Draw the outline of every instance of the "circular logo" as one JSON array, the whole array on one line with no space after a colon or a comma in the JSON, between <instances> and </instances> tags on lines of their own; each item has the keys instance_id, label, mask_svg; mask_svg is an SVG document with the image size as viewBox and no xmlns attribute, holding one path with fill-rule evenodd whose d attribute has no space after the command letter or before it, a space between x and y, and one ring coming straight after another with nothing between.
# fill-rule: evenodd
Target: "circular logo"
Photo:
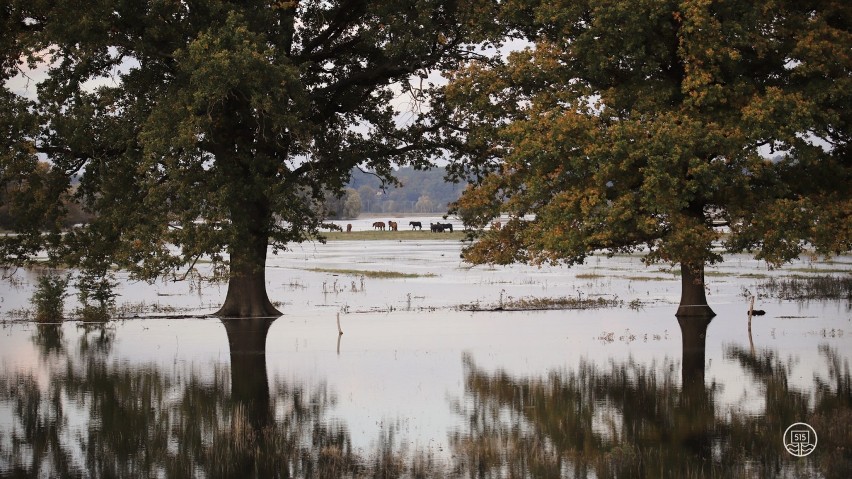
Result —
<instances>
[{"instance_id":1,"label":"circular logo","mask_svg":"<svg viewBox=\"0 0 852 479\"><path fill-rule=\"evenodd\" d=\"M786 450L792 455L798 457L803 457L808 455L813 452L817 444L817 435L814 429L806 423L798 422L788 427L784 433L783 440Z\"/></svg>"}]
</instances>

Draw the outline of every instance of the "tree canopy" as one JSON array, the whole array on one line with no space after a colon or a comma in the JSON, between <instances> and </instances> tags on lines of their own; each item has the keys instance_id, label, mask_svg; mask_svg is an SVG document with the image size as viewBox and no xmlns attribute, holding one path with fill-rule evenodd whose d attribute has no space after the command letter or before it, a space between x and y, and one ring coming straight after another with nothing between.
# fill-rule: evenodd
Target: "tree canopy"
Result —
<instances>
[{"instance_id":1,"label":"tree canopy","mask_svg":"<svg viewBox=\"0 0 852 479\"><path fill-rule=\"evenodd\" d=\"M455 151L455 173L474 180L455 206L481 234L463 255L473 263L581 263L589 254L647 251L646 261L681 264L683 291L678 315L712 315L704 294L704 266L721 260L723 252L750 252L776 266L810 250L820 255L848 251L852 245L850 182L850 106L852 102L852 6L842 1L605 1L559 1L515 0L501 3L500 24L529 47L505 55L463 62L452 70L433 115L446 126L443 141ZM510 216L500 229L484 228L501 212Z\"/></svg>"},{"instance_id":2,"label":"tree canopy","mask_svg":"<svg viewBox=\"0 0 852 479\"><path fill-rule=\"evenodd\" d=\"M393 164L428 165L429 155L424 133L428 128L416 114L401 122L392 101L404 92L421 99L423 92L408 81L469 53L468 43L477 41L475 18L488 14L489 2L473 0L425 0L406 2L347 0L260 1L234 2L220 0L127 2L118 0L78 3L13 0L4 4L0 104L0 188L6 190L16 235L0 237L0 263L24 265L42 250L53 260L103 276L114 266L129 270L135 278L146 279L179 274L203 256L230 268L220 270L230 279L228 294L220 316L262 316L279 314L266 296L263 271L268 245L276 250L317 235L322 222L319 205L327 194L340 194L356 164L389 178ZM8 81L28 67L47 69L45 81L38 82L32 97L13 92ZM63 234L60 226L68 198L95 216L87 226ZM47 174L37 174L40 161L50 165ZM80 183L73 192L68 188L73 177Z\"/></svg>"}]
</instances>

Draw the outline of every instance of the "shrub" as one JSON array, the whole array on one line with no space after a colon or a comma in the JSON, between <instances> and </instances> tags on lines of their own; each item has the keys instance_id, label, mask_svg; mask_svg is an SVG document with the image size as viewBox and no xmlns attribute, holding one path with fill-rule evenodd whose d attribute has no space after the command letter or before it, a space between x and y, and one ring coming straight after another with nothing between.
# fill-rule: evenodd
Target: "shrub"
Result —
<instances>
[{"instance_id":1,"label":"shrub","mask_svg":"<svg viewBox=\"0 0 852 479\"><path fill-rule=\"evenodd\" d=\"M66 290L68 283L68 276L62 276L52 273L47 273L40 276L37 283L36 289L31 299L31 302L35 309L35 320L39 322L54 322L63 320L64 301L67 296Z\"/></svg>"},{"instance_id":2,"label":"shrub","mask_svg":"<svg viewBox=\"0 0 852 479\"><path fill-rule=\"evenodd\" d=\"M88 272L83 272L77 279L78 298L82 306L77 313L84 322L104 322L109 320L111 314L115 308L115 300L116 294L112 291L117 284L111 273L100 274Z\"/></svg>"}]
</instances>

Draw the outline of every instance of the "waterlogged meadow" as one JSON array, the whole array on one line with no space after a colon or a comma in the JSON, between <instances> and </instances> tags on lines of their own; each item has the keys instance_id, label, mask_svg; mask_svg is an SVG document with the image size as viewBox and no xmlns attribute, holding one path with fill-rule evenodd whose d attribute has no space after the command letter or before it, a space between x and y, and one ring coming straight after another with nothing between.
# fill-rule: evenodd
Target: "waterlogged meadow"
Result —
<instances>
[{"instance_id":1,"label":"waterlogged meadow","mask_svg":"<svg viewBox=\"0 0 852 479\"><path fill-rule=\"evenodd\" d=\"M116 309L110 322L80 322L74 312L81 306L73 294L65 298L63 323L36 323L31 302L41 272L21 270L0 285L0 361L0 476L237 477L845 477L852 475L852 386L849 363L852 352L852 257L800 261L775 271L746 256L732 256L708 271L708 299L717 316L709 321L676 319L681 280L677 269L643 265L640 256L591 257L583 267L473 267L460 261L460 242L438 232L419 239L348 239L341 232L326 244L308 243L270 257L267 278L270 297L284 314L276 319L232 320L210 317L224 297L226 285L203 281L210 266L200 261L183 282L134 283L118 272ZM799 459L785 451L784 430L798 421L811 425L819 438L813 453ZM765 315L748 318L750 297Z\"/></svg>"}]
</instances>

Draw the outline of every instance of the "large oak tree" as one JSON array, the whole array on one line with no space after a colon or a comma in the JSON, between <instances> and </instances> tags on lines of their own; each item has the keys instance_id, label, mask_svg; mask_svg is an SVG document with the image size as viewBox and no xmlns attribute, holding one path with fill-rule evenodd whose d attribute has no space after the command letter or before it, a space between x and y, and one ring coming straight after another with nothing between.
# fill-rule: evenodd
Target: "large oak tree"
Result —
<instances>
[{"instance_id":1,"label":"large oak tree","mask_svg":"<svg viewBox=\"0 0 852 479\"><path fill-rule=\"evenodd\" d=\"M581 263L589 254L646 251L645 261L681 265L682 293L678 316L713 315L705 298L704 266L720 261L724 252L750 251L771 264L781 264L809 250L822 255L846 251L852 246L850 128L852 97L852 5L843 1L663 1L659 0L567 1L512 0L503 3L501 22L528 46L505 56L465 62L449 73L450 81L434 114L447 125L445 141L456 150L456 173L474 179L456 207L468 222L481 228L478 240L463 253L473 263ZM500 212L510 215L499 230L485 228Z\"/></svg>"},{"instance_id":2,"label":"large oak tree","mask_svg":"<svg viewBox=\"0 0 852 479\"><path fill-rule=\"evenodd\" d=\"M183 0L64 2L13 0L1 7L4 32L0 46L4 87L0 93L0 187L8 190L17 235L0 237L0 259L3 264L23 265L44 250L51 258L98 276L117 266L130 271L134 277L149 280L166 275L180 277L200 258L211 258L230 282L220 316L274 316L280 314L266 296L264 268L269 245L276 250L317 235L322 220L316 207L328 192L339 193L356 165L389 179L393 164L425 164L429 157L423 142L424 125L410 114L402 122L391 103L414 84L409 80L466 53L476 27L473 21L489 8L488 3L469 0L366 1L362 0L243 1ZM64 234L58 227L71 180L80 179L73 199L97 217L87 226ZM46 81L30 84L34 99L15 93L7 81L25 71L46 67ZM49 175L34 175L40 161L50 165Z\"/></svg>"}]
</instances>

